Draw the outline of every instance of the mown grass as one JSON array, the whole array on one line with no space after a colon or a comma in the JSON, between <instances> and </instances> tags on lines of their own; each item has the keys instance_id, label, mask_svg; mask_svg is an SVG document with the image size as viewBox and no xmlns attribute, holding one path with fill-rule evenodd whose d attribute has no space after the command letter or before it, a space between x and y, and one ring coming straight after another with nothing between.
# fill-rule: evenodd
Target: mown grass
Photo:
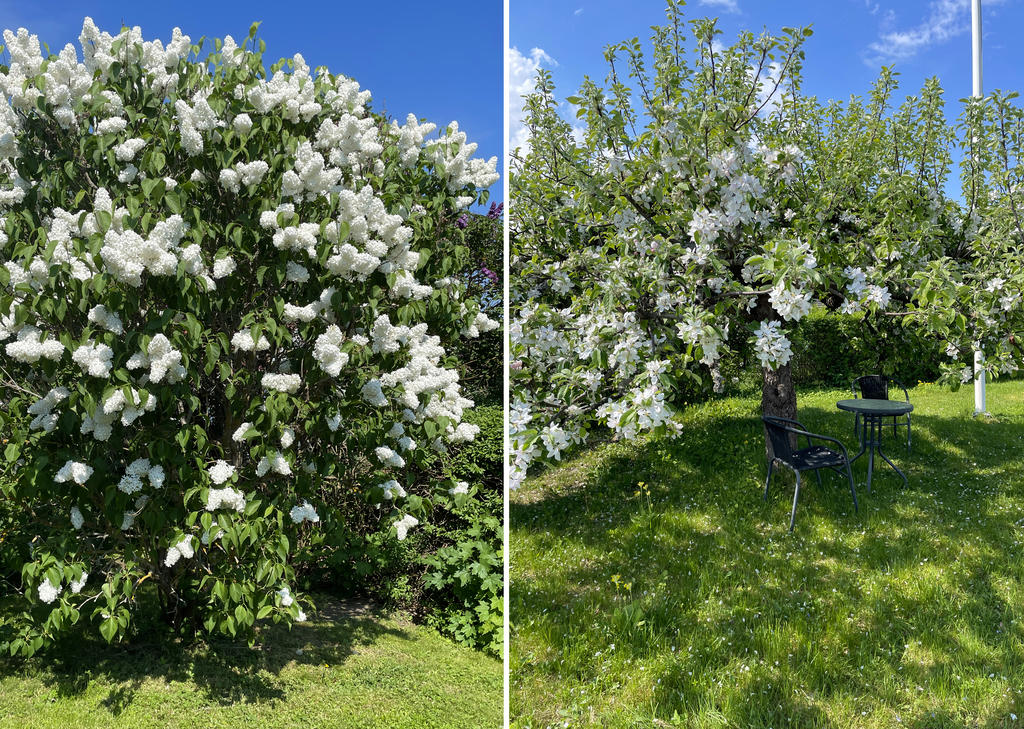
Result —
<instances>
[{"instance_id":1,"label":"mown grass","mask_svg":"<svg viewBox=\"0 0 1024 729\"><path fill-rule=\"evenodd\" d=\"M762 502L765 467L759 399L729 398L689 408L681 437L601 444L531 479L511 497L511 714L513 727L919 727L1011 727L1024 725L1024 382L999 382L989 386L990 419L972 419L972 388L953 393L930 384L912 389L914 447L910 457L889 430L887 451L908 475L909 487L878 461L871 495L865 491L866 457L853 464L861 510L855 515L846 481L826 470L823 488L805 478L794 533L787 532L794 483L790 472L773 478L770 502ZM799 418L813 431L839 437L855 453L852 416L834 408L847 391L800 392Z\"/></svg>"},{"instance_id":2,"label":"mown grass","mask_svg":"<svg viewBox=\"0 0 1024 729\"><path fill-rule=\"evenodd\" d=\"M320 598L320 613L307 624L273 630L261 649L223 642L192 648L166 644L157 633L125 647L110 647L95 641L64 645L28 662L0 663L0 727L12 729L218 728L461 729L469 727L493 729L502 725L502 662L454 644L429 629L372 608Z\"/></svg>"}]
</instances>

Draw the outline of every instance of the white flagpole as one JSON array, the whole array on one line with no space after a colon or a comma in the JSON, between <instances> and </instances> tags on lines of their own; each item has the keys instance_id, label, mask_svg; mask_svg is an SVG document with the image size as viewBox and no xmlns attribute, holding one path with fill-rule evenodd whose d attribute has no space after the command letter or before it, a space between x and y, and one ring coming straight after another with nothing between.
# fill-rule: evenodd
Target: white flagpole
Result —
<instances>
[{"instance_id":1,"label":"white flagpole","mask_svg":"<svg viewBox=\"0 0 1024 729\"><path fill-rule=\"evenodd\" d=\"M981 25L981 0L972 0L972 57L973 97L979 97L983 96L982 83L982 48ZM974 388L975 402L974 415L986 414L986 374L984 368L984 353L979 349L974 352L974 371L975 377Z\"/></svg>"}]
</instances>

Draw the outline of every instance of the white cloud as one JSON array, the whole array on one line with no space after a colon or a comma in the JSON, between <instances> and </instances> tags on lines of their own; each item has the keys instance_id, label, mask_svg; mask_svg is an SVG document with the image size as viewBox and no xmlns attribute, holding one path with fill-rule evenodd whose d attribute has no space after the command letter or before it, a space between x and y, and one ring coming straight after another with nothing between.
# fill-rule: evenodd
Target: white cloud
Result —
<instances>
[{"instance_id":1,"label":"white cloud","mask_svg":"<svg viewBox=\"0 0 1024 729\"><path fill-rule=\"evenodd\" d=\"M524 109L524 96L534 92L537 70L543 66L553 66L558 64L545 51L539 48L530 49L529 55L523 55L515 46L507 50L509 73L507 92L508 96L509 130L510 149L524 146L528 140L528 131L524 125L526 115Z\"/></svg>"},{"instance_id":2,"label":"white cloud","mask_svg":"<svg viewBox=\"0 0 1024 729\"><path fill-rule=\"evenodd\" d=\"M581 15L584 11L584 7L580 7L574 11L574 15L577 16Z\"/></svg>"},{"instance_id":3,"label":"white cloud","mask_svg":"<svg viewBox=\"0 0 1024 729\"><path fill-rule=\"evenodd\" d=\"M776 91L776 84L782 72L782 65L777 62L772 62L761 70L760 81L760 87L756 94L755 108L764 105L760 112L760 117L765 118L777 112L784 92L781 84ZM751 82L756 68L751 66L750 71ZM770 95L775 90L774 95Z\"/></svg>"},{"instance_id":4,"label":"white cloud","mask_svg":"<svg viewBox=\"0 0 1024 729\"><path fill-rule=\"evenodd\" d=\"M878 40L869 45L865 61L871 66L910 58L928 47L946 42L955 37L969 32L971 27L970 8L970 0L934 0L929 5L928 16L915 27L902 30L887 30L880 33ZM882 28L893 26L894 15L889 10ZM1005 0L987 0L987 5L1001 4Z\"/></svg>"},{"instance_id":5,"label":"white cloud","mask_svg":"<svg viewBox=\"0 0 1024 729\"><path fill-rule=\"evenodd\" d=\"M733 13L739 13L740 9L736 0L699 0L699 4L719 8L724 12Z\"/></svg>"}]
</instances>

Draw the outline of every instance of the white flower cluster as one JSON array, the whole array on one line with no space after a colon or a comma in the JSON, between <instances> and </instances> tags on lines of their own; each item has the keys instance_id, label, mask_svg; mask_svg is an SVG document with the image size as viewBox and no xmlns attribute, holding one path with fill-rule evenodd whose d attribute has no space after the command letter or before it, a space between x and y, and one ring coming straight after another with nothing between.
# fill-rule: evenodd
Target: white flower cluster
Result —
<instances>
[{"instance_id":1,"label":"white flower cluster","mask_svg":"<svg viewBox=\"0 0 1024 729\"><path fill-rule=\"evenodd\" d=\"M112 367L113 350L108 345L89 342L78 347L72 354L73 361L79 365L84 373L94 377L103 378L109 377Z\"/></svg>"},{"instance_id":2,"label":"white flower cluster","mask_svg":"<svg viewBox=\"0 0 1024 729\"><path fill-rule=\"evenodd\" d=\"M291 466L280 451L276 451L267 456L262 457L258 463L256 469L257 476L262 477L272 470L276 473L287 476L292 474Z\"/></svg>"},{"instance_id":3,"label":"white flower cluster","mask_svg":"<svg viewBox=\"0 0 1024 729\"><path fill-rule=\"evenodd\" d=\"M87 317L90 322L97 324L101 327L119 336L124 334L124 329L122 321L116 313L108 311L106 307L100 303L90 309Z\"/></svg>"},{"instance_id":4,"label":"white flower cluster","mask_svg":"<svg viewBox=\"0 0 1024 729\"><path fill-rule=\"evenodd\" d=\"M293 394L297 392L301 385L301 376L297 374L275 373L268 373L263 375L261 383L264 388L286 393Z\"/></svg>"},{"instance_id":5,"label":"white flower cluster","mask_svg":"<svg viewBox=\"0 0 1024 729\"><path fill-rule=\"evenodd\" d=\"M811 308L811 294L797 289L791 289L781 282L771 289L769 296L770 302L775 311L786 321L798 321L809 313Z\"/></svg>"},{"instance_id":6,"label":"white flower cluster","mask_svg":"<svg viewBox=\"0 0 1024 729\"><path fill-rule=\"evenodd\" d=\"M129 495L139 492L143 487L143 478L147 479L152 487L157 489L162 488L165 480L165 473L163 467L159 465L152 466L148 458L139 458L129 464L124 475L118 484L118 489Z\"/></svg>"},{"instance_id":7,"label":"white flower cluster","mask_svg":"<svg viewBox=\"0 0 1024 729\"><path fill-rule=\"evenodd\" d=\"M500 322L489 318L484 312L478 312L468 326L461 331L462 336L469 338L477 338L482 333L495 330L500 326Z\"/></svg>"},{"instance_id":8,"label":"white flower cluster","mask_svg":"<svg viewBox=\"0 0 1024 729\"><path fill-rule=\"evenodd\" d=\"M325 372L334 377L338 377L342 369L349 362L349 355L340 349L345 337L337 325L332 325L326 332L318 336L315 343L313 354L314 358Z\"/></svg>"},{"instance_id":9,"label":"white flower cluster","mask_svg":"<svg viewBox=\"0 0 1024 729\"><path fill-rule=\"evenodd\" d=\"M117 160L123 162L131 161L146 145L146 140L139 138L131 138L119 144L114 147L115 155Z\"/></svg>"},{"instance_id":10,"label":"white flower cluster","mask_svg":"<svg viewBox=\"0 0 1024 729\"><path fill-rule=\"evenodd\" d=\"M398 498L404 498L408 495L403 487L394 479L391 479L378 485L383 491L384 499L393 501Z\"/></svg>"},{"instance_id":11,"label":"white flower cluster","mask_svg":"<svg viewBox=\"0 0 1024 729\"><path fill-rule=\"evenodd\" d=\"M29 406L28 413L34 416L30 424L30 430L40 429L48 433L54 431L60 414L53 412L54 408L69 396L70 392L67 388L60 386L51 389L45 396Z\"/></svg>"},{"instance_id":12,"label":"white flower cluster","mask_svg":"<svg viewBox=\"0 0 1024 729\"><path fill-rule=\"evenodd\" d=\"M125 426L129 426L144 413L154 411L158 400L153 394L137 390L132 387L127 387L127 396L123 387L116 390L90 415L84 415L80 431L83 434L92 434L96 441L107 441L111 436L113 423L118 420Z\"/></svg>"},{"instance_id":13,"label":"white flower cluster","mask_svg":"<svg viewBox=\"0 0 1024 729\"><path fill-rule=\"evenodd\" d=\"M181 363L182 353L172 347L170 342L164 334L158 334L153 336L144 352L140 351L133 355L128 361L126 366L130 370L149 368L148 380L153 383L159 383L166 378L167 384L175 384L181 381L187 373L186 369Z\"/></svg>"},{"instance_id":14,"label":"white flower cluster","mask_svg":"<svg viewBox=\"0 0 1024 729\"><path fill-rule=\"evenodd\" d=\"M46 332L42 332L34 326L27 325L21 328L17 336L17 340L7 344L5 350L8 356L17 361L28 364L37 363L41 358L55 361L60 359L65 349L64 345L56 339L50 338Z\"/></svg>"},{"instance_id":15,"label":"white flower cluster","mask_svg":"<svg viewBox=\"0 0 1024 729\"><path fill-rule=\"evenodd\" d=\"M269 341L264 335L260 335L259 340L254 342L251 332L247 329L236 332L231 339L231 345L234 349L247 352L260 351L265 351L270 349L271 345Z\"/></svg>"},{"instance_id":16,"label":"white flower cluster","mask_svg":"<svg viewBox=\"0 0 1024 729\"><path fill-rule=\"evenodd\" d=\"M391 448L386 446L379 446L375 448L375 454L382 465L388 465L397 468L401 468L405 466L405 460Z\"/></svg>"},{"instance_id":17,"label":"white flower cluster","mask_svg":"<svg viewBox=\"0 0 1024 729\"><path fill-rule=\"evenodd\" d=\"M231 508L238 512L242 512L245 508L245 498L243 493L230 487L225 487L218 489L210 489L208 495L206 510L211 512L221 508Z\"/></svg>"},{"instance_id":18,"label":"white flower cluster","mask_svg":"<svg viewBox=\"0 0 1024 729\"><path fill-rule=\"evenodd\" d=\"M442 175L447 181L449 192L456 193L468 186L479 188L488 188L500 177L496 171L497 158L493 157L487 161L472 157L478 147L477 143L467 143L467 135L459 129L458 123L453 121L447 128L446 133L438 139L427 144L427 155L431 158L436 168L442 170Z\"/></svg>"},{"instance_id":19,"label":"white flower cluster","mask_svg":"<svg viewBox=\"0 0 1024 729\"><path fill-rule=\"evenodd\" d=\"M846 288L848 297L841 307L842 313L853 313L860 310L866 304L874 304L881 310L886 309L891 300L891 295L887 287L867 283L867 274L859 267L847 266L842 273L849 279Z\"/></svg>"},{"instance_id":20,"label":"white flower cluster","mask_svg":"<svg viewBox=\"0 0 1024 729\"><path fill-rule=\"evenodd\" d=\"M120 218L115 216L113 223L105 234L100 252L106 271L120 282L136 287L141 287L143 273L161 276L175 275L179 261L179 245L185 234L186 227L180 215L173 215L154 226L146 239L133 230L123 230Z\"/></svg>"},{"instance_id":21,"label":"white flower cluster","mask_svg":"<svg viewBox=\"0 0 1024 729\"><path fill-rule=\"evenodd\" d=\"M294 523L299 524L305 521L312 523L318 523L320 519L317 513L308 501L304 501L302 505L293 507L290 512L290 517Z\"/></svg>"},{"instance_id":22,"label":"white flower cluster","mask_svg":"<svg viewBox=\"0 0 1024 729\"><path fill-rule=\"evenodd\" d=\"M224 483L234 475L236 468L223 460L217 460L207 471L212 483L219 485Z\"/></svg>"},{"instance_id":23,"label":"white flower cluster","mask_svg":"<svg viewBox=\"0 0 1024 729\"><path fill-rule=\"evenodd\" d=\"M393 525L396 530L398 540L401 541L405 539L409 529L415 526L419 523L419 520L407 513L403 518L393 523Z\"/></svg>"},{"instance_id":24,"label":"white flower cluster","mask_svg":"<svg viewBox=\"0 0 1024 729\"><path fill-rule=\"evenodd\" d=\"M61 483L72 481L80 485L85 483L95 470L85 463L68 460L54 476L54 482Z\"/></svg>"},{"instance_id":25,"label":"white flower cluster","mask_svg":"<svg viewBox=\"0 0 1024 729\"><path fill-rule=\"evenodd\" d=\"M433 132L436 128L436 124L430 123L419 124L415 115L410 113L407 116L405 125L399 126L397 120L392 121L392 128L397 137L397 144L399 149L401 161L405 167L411 168L419 161L420 153L427 135Z\"/></svg>"},{"instance_id":26,"label":"white flower cluster","mask_svg":"<svg viewBox=\"0 0 1024 729\"><path fill-rule=\"evenodd\" d=\"M226 125L210 106L206 98L200 90L192 98L190 104L180 98L175 103L175 116L178 126L182 146L188 155L193 156L201 154L204 149L204 141L202 132L209 132Z\"/></svg>"},{"instance_id":27,"label":"white flower cluster","mask_svg":"<svg viewBox=\"0 0 1024 729\"><path fill-rule=\"evenodd\" d=\"M699 346L702 353L701 362L709 366L714 365L720 357L720 348L723 342L728 335L728 321L720 322L719 328L693 318L678 323L676 327L679 338L688 344Z\"/></svg>"},{"instance_id":28,"label":"white flower cluster","mask_svg":"<svg viewBox=\"0 0 1024 729\"><path fill-rule=\"evenodd\" d=\"M234 432L232 436L232 441L241 443L245 441L245 434L254 427L252 422L243 422Z\"/></svg>"},{"instance_id":29,"label":"white flower cluster","mask_svg":"<svg viewBox=\"0 0 1024 729\"><path fill-rule=\"evenodd\" d=\"M237 266L236 261L231 256L225 256L214 260L212 271L212 278L218 280L224 278L234 272Z\"/></svg>"},{"instance_id":30,"label":"white flower cluster","mask_svg":"<svg viewBox=\"0 0 1024 729\"><path fill-rule=\"evenodd\" d=\"M780 321L762 321L754 334L755 340L754 345L756 354L763 367L771 369L786 365L792 356L791 343L782 331Z\"/></svg>"},{"instance_id":31,"label":"white flower cluster","mask_svg":"<svg viewBox=\"0 0 1024 729\"><path fill-rule=\"evenodd\" d=\"M242 185L247 187L259 184L270 168L266 161L258 160L250 163L238 162L231 168L222 169L219 174L219 183L226 190L234 194L238 194Z\"/></svg>"},{"instance_id":32,"label":"white flower cluster","mask_svg":"<svg viewBox=\"0 0 1024 729\"><path fill-rule=\"evenodd\" d=\"M413 327L393 325L385 314L375 320L371 333L372 351L385 353L398 351L404 347L408 350L409 360L407 364L382 376L379 383L371 380L364 387L363 398L377 405L385 397L378 390L383 387L399 390L401 403L409 412L411 422L420 423L428 419L449 418L451 422L446 430L447 440L454 442L471 440L479 430L478 426L461 423L463 411L473 405L472 401L461 396L456 372L439 366L444 353L438 337L428 335L426 324L419 324ZM433 446L438 449L442 444L435 442Z\"/></svg>"},{"instance_id":33,"label":"white flower cluster","mask_svg":"<svg viewBox=\"0 0 1024 729\"><path fill-rule=\"evenodd\" d=\"M190 559L194 556L194 547L192 543L193 535L186 535L179 541L168 549L167 553L164 560L164 565L169 568L173 567L181 558Z\"/></svg>"},{"instance_id":34,"label":"white flower cluster","mask_svg":"<svg viewBox=\"0 0 1024 729\"><path fill-rule=\"evenodd\" d=\"M43 603L50 604L54 602L60 594L62 590L59 584L54 586L47 577L38 587L38 594L39 598Z\"/></svg>"}]
</instances>

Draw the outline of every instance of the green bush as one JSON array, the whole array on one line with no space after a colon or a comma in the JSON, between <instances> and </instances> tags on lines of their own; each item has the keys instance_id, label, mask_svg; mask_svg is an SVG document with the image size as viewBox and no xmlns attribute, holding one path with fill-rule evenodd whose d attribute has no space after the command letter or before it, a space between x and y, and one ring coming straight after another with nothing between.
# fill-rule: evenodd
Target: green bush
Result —
<instances>
[{"instance_id":1,"label":"green bush","mask_svg":"<svg viewBox=\"0 0 1024 729\"><path fill-rule=\"evenodd\" d=\"M347 519L321 523L320 541L299 557L300 584L304 590L314 587L344 594L362 594L408 611L413 617L432 626L460 643L499 655L502 643L503 605L502 595L503 555L503 409L499 406L481 406L465 412L464 421L481 427L475 440L451 449L445 456L436 456L418 472L418 481L428 490L432 484L449 480L468 482L469 496L435 496L430 519L401 542L389 537L388 526L372 518L357 518L358 512L340 509ZM366 498L354 487L334 498L360 500Z\"/></svg>"},{"instance_id":2,"label":"green bush","mask_svg":"<svg viewBox=\"0 0 1024 729\"><path fill-rule=\"evenodd\" d=\"M317 569L332 558L320 526L342 536L346 550L367 542L352 535L374 535L370 557L352 560L362 569L400 546L408 530L471 499L438 478L420 478L446 447L472 439L475 428L459 425L469 401L461 395L448 344L497 328L461 271L479 267L456 220L497 178L495 158L480 161L455 122L437 133L410 114L403 127L369 108L369 93L349 78L309 67L299 54L265 68L255 22L240 47L231 37L196 46L178 30L168 46L143 41L139 29L104 34L86 17L80 38L83 63L70 45L57 57L27 31L4 35L10 64L0 67L0 357L0 430L9 440L0 463L0 497L19 506L16 548L30 550L12 584L23 610L0 626L0 651L28 657L76 630L96 630L108 643L136 636L137 589L156 590L166 624L182 636L225 635L256 641L269 623L304 621L308 601L295 588L295 564Z\"/></svg>"},{"instance_id":3,"label":"green bush","mask_svg":"<svg viewBox=\"0 0 1024 729\"><path fill-rule=\"evenodd\" d=\"M853 379L861 375L876 373L889 375L909 387L920 381L934 381L940 374L939 364L945 358L938 344L892 322L875 319L865 321L863 314L842 315L816 308L796 326L792 340L794 381L798 387L828 386L833 387L848 387Z\"/></svg>"},{"instance_id":4,"label":"green bush","mask_svg":"<svg viewBox=\"0 0 1024 729\"><path fill-rule=\"evenodd\" d=\"M476 408L468 420L482 428L476 440L463 446L445 466L446 477L471 483L477 488L477 499L451 509L452 520L435 519L425 531L433 530L445 543L420 560L428 569L422 581L432 609L427 622L457 641L499 655L502 647L503 609L502 589L503 579L503 490L502 486L503 410L497 406Z\"/></svg>"}]
</instances>

